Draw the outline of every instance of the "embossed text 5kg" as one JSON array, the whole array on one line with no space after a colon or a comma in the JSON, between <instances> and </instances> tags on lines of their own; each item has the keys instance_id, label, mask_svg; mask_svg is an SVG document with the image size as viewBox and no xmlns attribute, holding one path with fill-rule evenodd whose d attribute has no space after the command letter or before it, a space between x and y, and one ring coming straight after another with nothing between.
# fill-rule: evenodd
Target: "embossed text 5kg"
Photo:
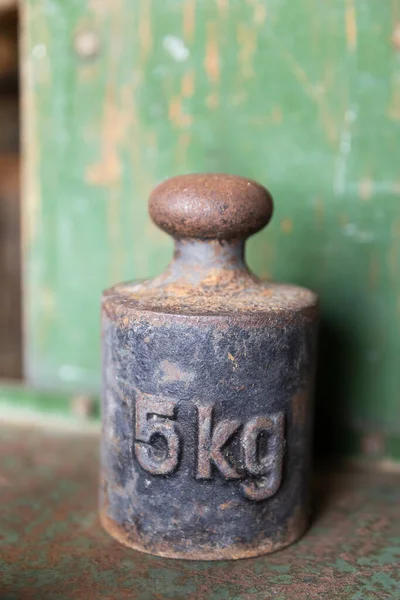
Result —
<instances>
[{"instance_id":1,"label":"embossed text 5kg","mask_svg":"<svg viewBox=\"0 0 400 600\"><path fill-rule=\"evenodd\" d=\"M242 480L241 487L245 497L254 500L264 500L274 495L281 485L285 441L284 434L284 414L280 412L267 416L256 416L244 423L236 419L225 419L215 424L213 418L214 408L212 404L196 405L197 415L197 457L195 477L200 480L213 478L213 465L226 480ZM140 466L152 475L166 475L175 471L179 466L182 442L176 415L177 401L138 393L135 408L135 453ZM235 436L239 438L240 458L237 465L231 462L223 451L225 447ZM163 439L162 450L154 448L156 435ZM261 450L262 437L265 441Z\"/></svg>"}]
</instances>

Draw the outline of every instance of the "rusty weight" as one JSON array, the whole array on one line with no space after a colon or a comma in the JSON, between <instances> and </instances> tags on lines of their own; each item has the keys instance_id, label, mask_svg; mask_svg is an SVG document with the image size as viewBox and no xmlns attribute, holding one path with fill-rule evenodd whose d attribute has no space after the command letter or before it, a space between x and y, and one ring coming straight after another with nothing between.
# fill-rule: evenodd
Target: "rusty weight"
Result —
<instances>
[{"instance_id":1,"label":"rusty weight","mask_svg":"<svg viewBox=\"0 0 400 600\"><path fill-rule=\"evenodd\" d=\"M174 259L164 274L153 279L116 285L104 293L102 307L103 365L101 476L101 520L106 530L120 542L135 549L167 557L194 559L224 559L250 557L277 550L299 539L307 527L309 512L310 451L317 315L317 299L314 293L299 287L262 281L249 271L244 260L244 240L265 226L271 218L273 206L269 192L256 182L232 175L200 174L175 177L159 185L150 196L149 208L151 217L160 228L176 237Z\"/></svg>"}]
</instances>

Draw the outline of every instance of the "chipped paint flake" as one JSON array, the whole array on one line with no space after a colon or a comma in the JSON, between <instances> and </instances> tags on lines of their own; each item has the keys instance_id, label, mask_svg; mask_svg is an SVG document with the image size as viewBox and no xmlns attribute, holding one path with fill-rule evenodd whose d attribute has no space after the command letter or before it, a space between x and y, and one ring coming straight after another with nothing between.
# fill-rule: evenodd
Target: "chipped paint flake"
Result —
<instances>
[{"instance_id":1,"label":"chipped paint flake","mask_svg":"<svg viewBox=\"0 0 400 600\"><path fill-rule=\"evenodd\" d=\"M220 76L220 61L218 45L218 30L216 22L211 22L207 24L207 38L206 45L205 68L210 82L215 84L219 82Z\"/></svg>"},{"instance_id":2,"label":"chipped paint flake","mask_svg":"<svg viewBox=\"0 0 400 600\"><path fill-rule=\"evenodd\" d=\"M346 0L345 18L347 47L349 51L355 51L357 47L357 28L356 11L355 4L354 0Z\"/></svg>"},{"instance_id":3,"label":"chipped paint flake","mask_svg":"<svg viewBox=\"0 0 400 600\"><path fill-rule=\"evenodd\" d=\"M392 37L392 41L394 46L397 50L400 50L400 21L397 21L395 24L393 31Z\"/></svg>"},{"instance_id":4,"label":"chipped paint flake","mask_svg":"<svg viewBox=\"0 0 400 600\"><path fill-rule=\"evenodd\" d=\"M180 128L186 128L192 125L193 121L192 115L185 113L183 107L182 103L182 99L179 95L171 98L171 101L169 105L169 118L171 122L175 125Z\"/></svg>"},{"instance_id":5,"label":"chipped paint flake","mask_svg":"<svg viewBox=\"0 0 400 600\"><path fill-rule=\"evenodd\" d=\"M189 98L193 96L195 88L195 80L194 71L192 68L191 70L185 73L182 80L181 91L184 98Z\"/></svg>"},{"instance_id":6,"label":"chipped paint flake","mask_svg":"<svg viewBox=\"0 0 400 600\"><path fill-rule=\"evenodd\" d=\"M184 38L187 43L191 43L194 38L195 28L196 6L196 0L186 0L183 7L183 32Z\"/></svg>"},{"instance_id":7,"label":"chipped paint flake","mask_svg":"<svg viewBox=\"0 0 400 600\"><path fill-rule=\"evenodd\" d=\"M256 32L253 27L250 27L243 23L239 23L237 31L238 57L241 72L244 79L251 79L255 74L253 64L253 60L257 45L257 39Z\"/></svg>"},{"instance_id":8,"label":"chipped paint flake","mask_svg":"<svg viewBox=\"0 0 400 600\"><path fill-rule=\"evenodd\" d=\"M140 55L142 62L146 61L152 50L153 46L152 17L152 11L151 0L142 0L140 7L139 27Z\"/></svg>"},{"instance_id":9,"label":"chipped paint flake","mask_svg":"<svg viewBox=\"0 0 400 600\"><path fill-rule=\"evenodd\" d=\"M229 0L217 0L218 9L221 16L226 17L228 13L229 4Z\"/></svg>"},{"instance_id":10,"label":"chipped paint flake","mask_svg":"<svg viewBox=\"0 0 400 600\"><path fill-rule=\"evenodd\" d=\"M373 180L367 177L361 181L360 180L359 189L359 196L362 200L367 201L372 197L374 190L374 184Z\"/></svg>"},{"instance_id":11,"label":"chipped paint flake","mask_svg":"<svg viewBox=\"0 0 400 600\"><path fill-rule=\"evenodd\" d=\"M254 9L254 17L253 15L254 24L258 26L263 25L266 20L267 14L267 10L265 4L259 3L257 3Z\"/></svg>"},{"instance_id":12,"label":"chipped paint flake","mask_svg":"<svg viewBox=\"0 0 400 600\"><path fill-rule=\"evenodd\" d=\"M293 232L293 222L291 219L287 218L281 221L281 228L282 232L288 235Z\"/></svg>"},{"instance_id":13,"label":"chipped paint flake","mask_svg":"<svg viewBox=\"0 0 400 600\"><path fill-rule=\"evenodd\" d=\"M173 58L178 62L183 62L187 60L190 55L189 49L186 46L183 40L177 37L169 35L164 38L163 43L163 47L170 55Z\"/></svg>"},{"instance_id":14,"label":"chipped paint flake","mask_svg":"<svg viewBox=\"0 0 400 600\"><path fill-rule=\"evenodd\" d=\"M32 55L36 60L40 60L46 57L47 55L47 50L45 45L43 44L37 44L32 50Z\"/></svg>"}]
</instances>

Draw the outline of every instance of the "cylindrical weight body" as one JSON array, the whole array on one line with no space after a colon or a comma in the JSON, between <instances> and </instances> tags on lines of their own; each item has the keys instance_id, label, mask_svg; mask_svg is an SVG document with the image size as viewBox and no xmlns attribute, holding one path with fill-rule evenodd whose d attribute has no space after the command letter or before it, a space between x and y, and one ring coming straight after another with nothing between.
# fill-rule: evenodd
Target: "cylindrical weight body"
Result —
<instances>
[{"instance_id":1,"label":"cylindrical weight body","mask_svg":"<svg viewBox=\"0 0 400 600\"><path fill-rule=\"evenodd\" d=\"M253 181L234 176L213 174L176 177L158 186L149 199L150 214L156 223L175 237L175 257L165 273L153 279L117 285L104 293L102 308L103 363L101 481L101 519L106 530L119 541L135 549L168 557L194 559L223 559L249 557L278 550L299 538L308 526L309 506L310 448L317 317L317 299L314 293L300 287L261 281L248 270L244 260L244 239L264 226L272 215L272 200L266 189Z\"/></svg>"},{"instance_id":2,"label":"cylindrical weight body","mask_svg":"<svg viewBox=\"0 0 400 600\"><path fill-rule=\"evenodd\" d=\"M298 538L305 530L308 518L313 369L315 348L315 319L313 309L295 311L280 318L260 315L232 317L159 314L130 308L127 298L111 292L104 300L103 323L103 371L102 518L105 528L120 541L136 549L170 557L209 559L250 557L281 548Z\"/></svg>"}]
</instances>

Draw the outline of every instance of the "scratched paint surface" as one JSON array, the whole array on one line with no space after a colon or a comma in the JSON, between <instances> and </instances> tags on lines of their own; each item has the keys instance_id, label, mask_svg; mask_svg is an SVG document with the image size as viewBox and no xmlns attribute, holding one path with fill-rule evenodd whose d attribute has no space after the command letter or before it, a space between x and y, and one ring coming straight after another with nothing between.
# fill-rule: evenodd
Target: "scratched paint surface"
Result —
<instances>
[{"instance_id":1,"label":"scratched paint surface","mask_svg":"<svg viewBox=\"0 0 400 600\"><path fill-rule=\"evenodd\" d=\"M316 513L311 529L300 542L278 553L255 559L218 563L161 559L129 550L115 542L101 529L96 512L98 435L67 434L21 427L5 428L0 429L0 485L2 504L0 515L0 595L3 600L125 599L146 600L258 600L262 599L297 600L395 600L400 598L400 475L374 472L327 473L318 480L315 493Z\"/></svg>"},{"instance_id":2,"label":"scratched paint surface","mask_svg":"<svg viewBox=\"0 0 400 600\"><path fill-rule=\"evenodd\" d=\"M277 200L272 224L249 243L249 262L258 274L308 286L320 293L322 304L321 351L317 409L323 434L338 421L355 434L366 453L384 453L387 437L398 439L400 431L398 355L400 351L400 172L400 1L339 0L323 3L313 0L193 0L160 2L117 0L25 0L23 64L26 166L24 231L25 269L26 360L30 381L41 387L96 390L99 382L99 291L117 281L158 274L168 262L171 249L166 236L156 230L147 217L146 197L154 184L169 176L192 171L227 171L258 179L269 187Z\"/></svg>"}]
</instances>

